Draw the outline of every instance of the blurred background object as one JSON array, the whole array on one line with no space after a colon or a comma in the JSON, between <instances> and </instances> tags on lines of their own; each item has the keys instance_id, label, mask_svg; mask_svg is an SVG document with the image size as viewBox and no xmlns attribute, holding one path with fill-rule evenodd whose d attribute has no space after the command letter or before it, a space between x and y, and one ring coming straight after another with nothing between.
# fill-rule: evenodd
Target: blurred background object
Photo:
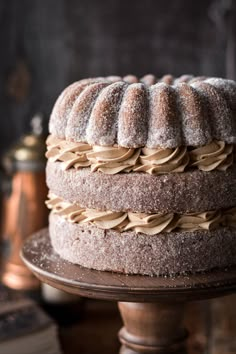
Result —
<instances>
[{"instance_id":1,"label":"blurred background object","mask_svg":"<svg viewBox=\"0 0 236 354\"><path fill-rule=\"evenodd\" d=\"M45 137L42 133L42 118L39 114L31 120L32 129L32 133L23 136L18 143L11 148L5 155L3 159L3 165L7 175L10 180L8 184L8 189L5 194L3 205L3 237L9 241L9 253L3 265L3 269L2 280L4 284L13 289L28 290L32 290L39 287L40 283L32 274L23 263L20 258L20 251L23 244L24 240L34 232L48 225L48 213L44 203L47 196L47 190L45 178Z\"/></svg>"}]
</instances>

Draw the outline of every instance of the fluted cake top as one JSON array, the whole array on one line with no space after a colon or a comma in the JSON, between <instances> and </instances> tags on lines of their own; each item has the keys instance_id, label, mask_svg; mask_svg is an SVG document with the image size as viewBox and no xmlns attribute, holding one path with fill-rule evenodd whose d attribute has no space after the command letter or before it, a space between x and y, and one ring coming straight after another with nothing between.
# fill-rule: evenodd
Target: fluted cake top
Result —
<instances>
[{"instance_id":1,"label":"fluted cake top","mask_svg":"<svg viewBox=\"0 0 236 354\"><path fill-rule=\"evenodd\" d=\"M50 133L59 138L79 142L86 142L91 145L111 146L116 144L120 146L135 148L145 146L149 148L174 148L180 146L199 146L207 144L214 139L223 141L227 143L236 143L236 82L219 78L194 77L190 75L184 75L178 78L168 75L159 79L152 75L147 75L139 80L136 76L128 75L123 78L116 76L111 76L104 78L95 78L80 80L67 87L61 94L55 104L51 115L49 127Z\"/></svg>"}]
</instances>

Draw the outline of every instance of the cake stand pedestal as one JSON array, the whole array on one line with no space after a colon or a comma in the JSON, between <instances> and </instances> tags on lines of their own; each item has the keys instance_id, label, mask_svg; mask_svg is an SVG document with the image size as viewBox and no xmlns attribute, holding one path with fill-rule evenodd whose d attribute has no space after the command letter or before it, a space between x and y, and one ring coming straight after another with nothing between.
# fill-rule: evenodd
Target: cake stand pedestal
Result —
<instances>
[{"instance_id":1,"label":"cake stand pedestal","mask_svg":"<svg viewBox=\"0 0 236 354\"><path fill-rule=\"evenodd\" d=\"M56 288L78 295L98 299L118 301L118 306L125 326L119 332L119 337L121 344L120 354L156 353L171 354L169 353L187 354L185 344L187 336L187 332L184 327L183 322L185 304L190 301L212 298L236 292L236 268L223 271L216 271L206 274L179 276L175 278L153 277L121 274L91 270L67 262L60 258L52 249L47 228L27 239L21 254L23 261L40 280Z\"/></svg>"}]
</instances>

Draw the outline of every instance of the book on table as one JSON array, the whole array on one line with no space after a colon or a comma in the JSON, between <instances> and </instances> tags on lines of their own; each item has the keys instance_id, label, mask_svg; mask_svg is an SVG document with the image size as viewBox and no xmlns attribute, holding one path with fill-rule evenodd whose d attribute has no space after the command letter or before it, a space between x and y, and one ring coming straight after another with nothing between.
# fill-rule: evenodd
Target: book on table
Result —
<instances>
[{"instance_id":1,"label":"book on table","mask_svg":"<svg viewBox=\"0 0 236 354\"><path fill-rule=\"evenodd\" d=\"M21 354L60 354L62 353L60 348L57 331L57 327L54 321L32 300L27 298L11 299L4 297L4 291L1 291L0 302L0 354L10 354L14 353Z\"/></svg>"}]
</instances>

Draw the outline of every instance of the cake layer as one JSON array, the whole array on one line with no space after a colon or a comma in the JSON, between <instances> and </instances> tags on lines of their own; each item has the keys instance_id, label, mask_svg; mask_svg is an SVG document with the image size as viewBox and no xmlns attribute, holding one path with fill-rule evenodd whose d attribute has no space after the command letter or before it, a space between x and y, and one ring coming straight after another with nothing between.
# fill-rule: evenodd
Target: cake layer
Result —
<instances>
[{"instance_id":1,"label":"cake layer","mask_svg":"<svg viewBox=\"0 0 236 354\"><path fill-rule=\"evenodd\" d=\"M58 215L50 214L50 226L49 226L51 242L56 252L63 258L69 261L89 268L134 274L153 275L173 275L179 273L206 271L215 268L223 268L236 264L236 243L235 241L236 233L235 229L223 227L211 231L201 230L189 232L178 232L162 233L150 236L130 231L121 233L113 230L102 230L93 225L71 224Z\"/></svg>"},{"instance_id":2,"label":"cake layer","mask_svg":"<svg viewBox=\"0 0 236 354\"><path fill-rule=\"evenodd\" d=\"M215 171L207 172L196 170L190 171L183 173L174 173L157 176L144 173L122 173L115 175L109 175L98 172L91 172L89 168L84 168L80 170L70 169L63 172L60 162L47 162L47 183L51 192L70 202L78 203L81 207L101 210L122 211L128 211L148 213L160 212L164 213L168 212L181 213L208 211L232 207L236 205L236 165L226 171Z\"/></svg>"},{"instance_id":3,"label":"cake layer","mask_svg":"<svg viewBox=\"0 0 236 354\"><path fill-rule=\"evenodd\" d=\"M155 148L159 147L172 148L180 146L198 146L207 144L214 139L220 140L230 143L236 143L236 122L234 118L235 112L236 85L235 81L216 78L196 78L186 75L176 79L169 75L159 79L150 74L139 80L137 77L129 75L123 78L119 77L114 77L86 79L76 82L65 89L56 102L51 115L49 127L50 133L57 137L79 142L86 142L92 145L109 146L116 144L123 147L132 148L142 147Z\"/></svg>"}]
</instances>

